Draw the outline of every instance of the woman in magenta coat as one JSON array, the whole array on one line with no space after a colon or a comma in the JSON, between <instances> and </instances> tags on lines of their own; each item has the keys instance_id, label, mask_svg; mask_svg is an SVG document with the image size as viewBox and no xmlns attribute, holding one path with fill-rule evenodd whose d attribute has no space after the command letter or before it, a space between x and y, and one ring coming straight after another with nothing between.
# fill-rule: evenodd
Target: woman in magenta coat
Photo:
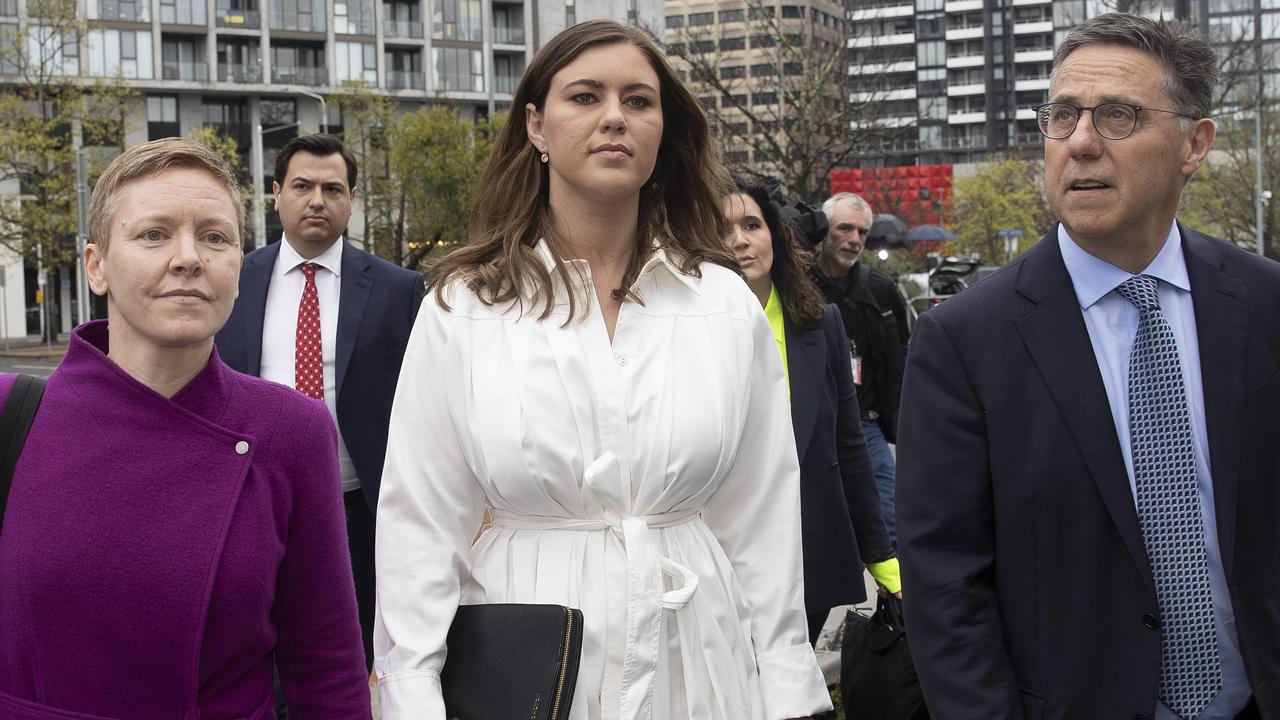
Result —
<instances>
[{"instance_id":1,"label":"woman in magenta coat","mask_svg":"<svg viewBox=\"0 0 1280 720\"><path fill-rule=\"evenodd\" d=\"M190 140L168 139L134 147L116 159L97 182L90 210L90 241L83 260L94 293L107 296L108 320L84 324L73 333L66 357L51 377L15 472L0 537L0 716L9 720L261 720L271 716L273 658L294 720L370 718L370 704L346 546L334 427L324 406L286 388L233 372L217 358L212 337L229 316L236 294L245 216L234 178L217 156ZM0 397L7 397L13 378L0 378Z\"/></svg>"}]
</instances>

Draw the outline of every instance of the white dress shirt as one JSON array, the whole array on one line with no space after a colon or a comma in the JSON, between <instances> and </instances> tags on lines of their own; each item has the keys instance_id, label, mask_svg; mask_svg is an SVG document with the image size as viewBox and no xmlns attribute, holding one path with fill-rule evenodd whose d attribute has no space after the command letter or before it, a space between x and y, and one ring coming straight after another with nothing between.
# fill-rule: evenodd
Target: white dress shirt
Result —
<instances>
[{"instance_id":1,"label":"white dress shirt","mask_svg":"<svg viewBox=\"0 0 1280 720\"><path fill-rule=\"evenodd\" d=\"M759 302L735 272L703 263L701 279L682 275L661 250L644 266L634 288L644 302L622 304L611 344L584 260L568 262L578 297L590 297L590 314L567 322L566 288L556 279L557 308L540 322L541 304L488 306L459 284L448 290L449 312L428 296L414 326L395 397L378 511L378 607L374 641L382 717L386 720L445 720L439 680L449 626L459 603L558 603L583 610L582 658L570 715L571 720L638 720L642 719L771 720L808 716L831 706L808 636L803 602L798 469L786 384L775 340ZM494 524L472 545L486 504L492 506ZM552 258L542 243L538 253L548 265Z\"/></svg>"},{"instance_id":2,"label":"white dress shirt","mask_svg":"<svg viewBox=\"0 0 1280 720\"><path fill-rule=\"evenodd\" d=\"M306 281L300 266L308 261L320 266L315 275L319 306L323 360L324 402L337 425L336 406L336 336L340 298L341 261L345 238L340 237L325 252L310 260L303 259L283 237L269 284L264 315L260 377L295 388L296 331L299 306ZM359 489L360 483L340 431L337 436L343 492Z\"/></svg>"},{"instance_id":3,"label":"white dress shirt","mask_svg":"<svg viewBox=\"0 0 1280 720\"><path fill-rule=\"evenodd\" d=\"M1232 720L1247 705L1251 692L1239 650L1234 613L1220 553L1211 473L1198 340L1190 284L1178 230L1174 223L1162 249L1142 273L1158 279L1157 292L1162 313L1169 322L1176 339L1180 355L1194 441L1199 494L1222 675L1222 687L1212 702L1198 715L1198 720ZM1132 493L1137 499L1130 440L1128 391L1130 356L1140 317L1136 307L1113 290L1133 276L1129 273L1084 251L1067 234L1065 228L1059 224L1058 241L1082 311L1107 394ZM1157 706L1157 720L1176 720L1177 716L1162 703Z\"/></svg>"}]
</instances>

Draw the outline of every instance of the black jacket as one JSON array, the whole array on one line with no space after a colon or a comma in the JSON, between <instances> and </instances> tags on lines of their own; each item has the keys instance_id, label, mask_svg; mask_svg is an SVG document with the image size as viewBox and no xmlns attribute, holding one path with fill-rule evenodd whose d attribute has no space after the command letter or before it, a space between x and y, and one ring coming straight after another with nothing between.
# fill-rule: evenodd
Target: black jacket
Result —
<instances>
[{"instance_id":1,"label":"black jacket","mask_svg":"<svg viewBox=\"0 0 1280 720\"><path fill-rule=\"evenodd\" d=\"M815 266L812 275L828 301L836 305L842 314L846 335L851 343L853 352L863 359L863 383L858 389L858 400L863 412L874 411L878 416L878 425L890 443L896 442L898 412L906 350L909 338L906 307L892 279L880 272L857 262L850 271L847 289L842 283L827 277Z\"/></svg>"}]
</instances>

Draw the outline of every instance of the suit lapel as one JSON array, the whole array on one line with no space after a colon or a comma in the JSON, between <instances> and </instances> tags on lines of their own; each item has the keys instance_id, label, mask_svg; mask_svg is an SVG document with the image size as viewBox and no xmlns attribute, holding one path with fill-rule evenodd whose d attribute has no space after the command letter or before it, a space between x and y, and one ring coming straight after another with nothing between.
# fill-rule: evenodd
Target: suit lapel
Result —
<instances>
[{"instance_id":1,"label":"suit lapel","mask_svg":"<svg viewBox=\"0 0 1280 720\"><path fill-rule=\"evenodd\" d=\"M247 354L246 360L247 374L259 377L261 369L262 336L264 323L265 309L270 282L282 240L266 246L260 251L250 255L240 275L240 296L238 300L242 307L243 317L244 346Z\"/></svg>"},{"instance_id":2,"label":"suit lapel","mask_svg":"<svg viewBox=\"0 0 1280 720\"><path fill-rule=\"evenodd\" d=\"M787 354L792 419L797 449L802 464L814 430L825 377L824 363L826 350L819 324L804 331L795 327L790 320L784 318L784 332Z\"/></svg>"},{"instance_id":3,"label":"suit lapel","mask_svg":"<svg viewBox=\"0 0 1280 720\"><path fill-rule=\"evenodd\" d=\"M1148 589L1154 597L1154 584L1108 399L1079 303L1059 250L1056 226L1027 256L1019 272L1016 290L1033 304L1027 312L1015 319L1016 326L1084 458L1105 505Z\"/></svg>"},{"instance_id":4,"label":"suit lapel","mask_svg":"<svg viewBox=\"0 0 1280 720\"><path fill-rule=\"evenodd\" d=\"M354 248L344 239L342 254L342 274L340 280L339 314L337 328L335 370L335 391L340 396L344 378L360 328L360 322L368 302L373 283L371 275L372 263L364 253Z\"/></svg>"},{"instance_id":5,"label":"suit lapel","mask_svg":"<svg viewBox=\"0 0 1280 720\"><path fill-rule=\"evenodd\" d=\"M1234 537L1238 482L1237 465L1237 441L1243 398L1248 312L1247 289L1243 281L1222 272L1223 253L1201 235L1180 225L1196 323L1207 436L1218 533L1223 565L1229 571L1233 567Z\"/></svg>"}]
</instances>

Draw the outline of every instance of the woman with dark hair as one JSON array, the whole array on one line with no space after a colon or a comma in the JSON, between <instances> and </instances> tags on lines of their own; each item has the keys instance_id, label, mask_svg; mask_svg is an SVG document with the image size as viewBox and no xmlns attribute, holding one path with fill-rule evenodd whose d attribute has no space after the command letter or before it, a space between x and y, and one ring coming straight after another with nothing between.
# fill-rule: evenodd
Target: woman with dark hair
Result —
<instances>
[{"instance_id":1,"label":"woman with dark hair","mask_svg":"<svg viewBox=\"0 0 1280 720\"><path fill-rule=\"evenodd\" d=\"M585 637L570 717L753 720L798 718L831 708L822 675L805 635L800 568L799 477L782 370L765 316L734 271L720 199L728 178L714 156L702 110L644 33L611 21L590 21L573 26L551 40L532 60L513 98L517 110L497 139L472 213L469 244L443 260L411 336L394 406L378 516L378 618L375 641L382 718L445 720L439 680L449 627L459 603L556 603L582 609ZM494 523L472 544L487 505Z\"/></svg>"},{"instance_id":2,"label":"woman with dark hair","mask_svg":"<svg viewBox=\"0 0 1280 720\"><path fill-rule=\"evenodd\" d=\"M739 181L737 191L724 198L725 213L731 225L730 243L749 287L766 311L789 382L793 426L801 468L801 502L805 600L811 644L815 641L832 607L863 602L867 597L859 558L879 584L892 593L901 593L899 571L881 514L878 495L861 428L850 352L838 308L827 304L806 270L811 264L764 187Z\"/></svg>"}]
</instances>

